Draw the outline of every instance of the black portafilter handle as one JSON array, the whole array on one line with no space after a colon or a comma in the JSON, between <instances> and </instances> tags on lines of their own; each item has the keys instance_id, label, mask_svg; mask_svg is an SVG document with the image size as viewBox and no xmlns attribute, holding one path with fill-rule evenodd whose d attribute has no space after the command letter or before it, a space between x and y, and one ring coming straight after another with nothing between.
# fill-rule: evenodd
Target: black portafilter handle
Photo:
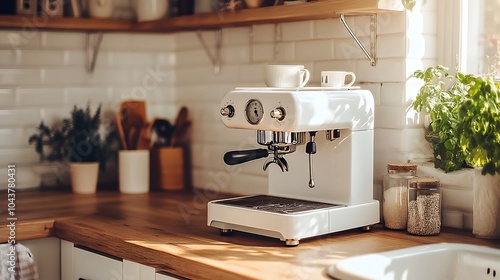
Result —
<instances>
[{"instance_id":1,"label":"black portafilter handle","mask_svg":"<svg viewBox=\"0 0 500 280\"><path fill-rule=\"evenodd\" d=\"M239 164L258 159L267 157L269 153L267 149L253 149L249 150L231 151L224 154L224 162L228 165L234 165Z\"/></svg>"}]
</instances>

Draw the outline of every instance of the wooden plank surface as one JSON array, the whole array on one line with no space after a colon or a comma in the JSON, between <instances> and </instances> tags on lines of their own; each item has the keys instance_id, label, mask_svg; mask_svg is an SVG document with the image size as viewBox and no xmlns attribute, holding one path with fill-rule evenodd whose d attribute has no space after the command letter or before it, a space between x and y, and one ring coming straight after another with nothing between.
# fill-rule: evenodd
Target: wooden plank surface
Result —
<instances>
[{"instance_id":1,"label":"wooden plank surface","mask_svg":"<svg viewBox=\"0 0 500 280\"><path fill-rule=\"evenodd\" d=\"M327 279L326 268L344 258L356 255L398 249L425 244L446 242L474 244L500 248L500 241L475 238L468 233L455 230L443 229L440 235L425 237L409 235L404 231L385 230L382 226L376 226L370 233L353 230L302 240L298 247L287 248L277 239L238 232L233 236L220 236L218 229L206 226L206 203L215 197L208 197L202 191L164 192L136 195L123 195L116 192L99 192L95 195L74 195L70 193L47 191L17 192L16 215L18 217L16 235L18 241L49 236L55 236L121 258L144 264L169 273L193 279ZM10 232L5 227L0 227L0 241L5 242ZM217 198L230 197L226 194L217 194ZM7 210L1 209L0 213L4 218Z\"/></svg>"},{"instance_id":2,"label":"wooden plank surface","mask_svg":"<svg viewBox=\"0 0 500 280\"><path fill-rule=\"evenodd\" d=\"M234 12L214 13L209 13L163 19L154 21L136 23L129 20L112 19L80 18L45 16L13 15L0 15L0 28L20 29L31 32L39 30L99 31L128 32L172 32L192 30L214 29L219 28L268 23L273 23L321 19L336 17L341 13L352 14L369 14L403 10L400 0L318 0L298 5L265 7L254 9L245 9Z\"/></svg>"}]
</instances>

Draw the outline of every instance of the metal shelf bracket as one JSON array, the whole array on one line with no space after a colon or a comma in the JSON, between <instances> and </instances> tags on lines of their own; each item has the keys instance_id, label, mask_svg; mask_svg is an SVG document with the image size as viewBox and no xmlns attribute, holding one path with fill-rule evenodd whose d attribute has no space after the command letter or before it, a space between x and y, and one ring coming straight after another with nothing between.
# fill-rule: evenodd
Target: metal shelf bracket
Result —
<instances>
[{"instance_id":1,"label":"metal shelf bracket","mask_svg":"<svg viewBox=\"0 0 500 280\"><path fill-rule=\"evenodd\" d=\"M201 33L201 31L197 30L197 35L199 40L202 45L214 68L214 72L215 74L219 74L221 70L221 60L222 38L222 31L223 30L219 29L215 31L215 55L212 54Z\"/></svg>"},{"instance_id":2,"label":"metal shelf bracket","mask_svg":"<svg viewBox=\"0 0 500 280\"><path fill-rule=\"evenodd\" d=\"M87 33L87 42L86 46L87 56L87 70L89 73L93 73L95 68L96 61L98 56L101 44L103 37L103 33L99 32L95 33Z\"/></svg>"},{"instance_id":3,"label":"metal shelf bracket","mask_svg":"<svg viewBox=\"0 0 500 280\"><path fill-rule=\"evenodd\" d=\"M377 38L377 16L376 14L372 14L370 18L370 51L369 53L348 25L345 20L344 14L340 14L340 20L341 22L363 52L368 58L370 60L371 66L376 66L377 60L376 54Z\"/></svg>"}]
</instances>

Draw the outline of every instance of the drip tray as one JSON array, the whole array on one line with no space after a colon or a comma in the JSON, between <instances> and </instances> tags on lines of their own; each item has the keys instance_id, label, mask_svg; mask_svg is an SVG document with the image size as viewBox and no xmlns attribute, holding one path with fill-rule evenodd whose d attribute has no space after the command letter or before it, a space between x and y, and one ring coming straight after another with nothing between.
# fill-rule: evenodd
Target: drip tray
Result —
<instances>
[{"instance_id":1,"label":"drip tray","mask_svg":"<svg viewBox=\"0 0 500 280\"><path fill-rule=\"evenodd\" d=\"M343 207L342 205L310 201L263 195L254 196L230 199L216 201L213 203L218 204L263 211L268 212L284 214L289 214L317 210L321 209Z\"/></svg>"}]
</instances>

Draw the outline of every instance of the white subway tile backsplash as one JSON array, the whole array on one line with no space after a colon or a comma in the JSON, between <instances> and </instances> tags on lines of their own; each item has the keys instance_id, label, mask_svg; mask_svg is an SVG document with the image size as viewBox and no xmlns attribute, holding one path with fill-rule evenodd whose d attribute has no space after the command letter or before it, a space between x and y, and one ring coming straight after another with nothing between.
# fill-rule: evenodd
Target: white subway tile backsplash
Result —
<instances>
[{"instance_id":1,"label":"white subway tile backsplash","mask_svg":"<svg viewBox=\"0 0 500 280\"><path fill-rule=\"evenodd\" d=\"M271 24L263 24L261 25L256 25L254 26L253 35L253 42L256 43L268 43L277 41L279 39L278 36L278 31L279 25Z\"/></svg>"},{"instance_id":2,"label":"white subway tile backsplash","mask_svg":"<svg viewBox=\"0 0 500 280\"><path fill-rule=\"evenodd\" d=\"M0 50L0 66L13 66L17 64L17 53L22 51L20 50Z\"/></svg>"},{"instance_id":3,"label":"white subway tile backsplash","mask_svg":"<svg viewBox=\"0 0 500 280\"><path fill-rule=\"evenodd\" d=\"M314 22L315 26L315 38L319 39L340 38L351 38L348 32L338 18L334 19L330 19L318 20ZM351 27L354 23L354 18L350 17L346 17L346 21Z\"/></svg>"},{"instance_id":4,"label":"white subway tile backsplash","mask_svg":"<svg viewBox=\"0 0 500 280\"><path fill-rule=\"evenodd\" d=\"M175 46L175 51L180 51L192 49L202 49L202 45L197 36L197 32L185 32L177 33L173 34L174 38ZM199 31L200 34L207 46L211 47L215 47L215 31Z\"/></svg>"},{"instance_id":5,"label":"white subway tile backsplash","mask_svg":"<svg viewBox=\"0 0 500 280\"><path fill-rule=\"evenodd\" d=\"M250 59L249 63L259 63L257 62L269 63L273 61L275 57L276 44L272 43L264 43L260 44L254 44L254 45L250 47L249 53Z\"/></svg>"},{"instance_id":6,"label":"white subway tile backsplash","mask_svg":"<svg viewBox=\"0 0 500 280\"><path fill-rule=\"evenodd\" d=\"M375 128L384 128L399 129L403 129L405 125L405 121L406 111L404 107L398 106L386 106L382 105L375 108Z\"/></svg>"},{"instance_id":7,"label":"white subway tile backsplash","mask_svg":"<svg viewBox=\"0 0 500 280\"><path fill-rule=\"evenodd\" d=\"M43 79L42 82L45 85L79 85L84 83L88 81L88 74L85 68L79 67L73 67L69 68L42 68L41 71ZM98 70L96 68L96 73Z\"/></svg>"},{"instance_id":8,"label":"white subway tile backsplash","mask_svg":"<svg viewBox=\"0 0 500 280\"><path fill-rule=\"evenodd\" d=\"M8 88L0 88L0 107L9 107L14 105L15 103L16 98L15 96L14 89Z\"/></svg>"},{"instance_id":9,"label":"white subway tile backsplash","mask_svg":"<svg viewBox=\"0 0 500 280\"><path fill-rule=\"evenodd\" d=\"M250 44L251 30L251 26L247 26L249 27L241 27L227 28L222 30L222 45L224 49L227 46L247 46Z\"/></svg>"},{"instance_id":10,"label":"white subway tile backsplash","mask_svg":"<svg viewBox=\"0 0 500 280\"><path fill-rule=\"evenodd\" d=\"M295 59L299 61L316 61L329 60L334 59L334 44L333 40L329 39L323 40L314 40L310 41L298 42L295 45Z\"/></svg>"},{"instance_id":11,"label":"white subway tile backsplash","mask_svg":"<svg viewBox=\"0 0 500 280\"><path fill-rule=\"evenodd\" d=\"M176 54L175 64L182 68L189 67L203 66L207 66L211 65L210 57L201 47L200 49L192 50L178 51ZM215 49L210 47L210 52L213 56L215 53Z\"/></svg>"},{"instance_id":12,"label":"white subway tile backsplash","mask_svg":"<svg viewBox=\"0 0 500 280\"><path fill-rule=\"evenodd\" d=\"M351 60L366 59L366 56L352 38L342 38L340 39L335 39L334 43L335 47L334 52L334 57L338 60ZM365 37L357 37L362 42L364 46L369 46L369 38Z\"/></svg>"},{"instance_id":13,"label":"white subway tile backsplash","mask_svg":"<svg viewBox=\"0 0 500 280\"><path fill-rule=\"evenodd\" d=\"M248 86L250 83L254 86L266 86L264 82L264 71L265 65L263 64L250 64L248 65L241 65L240 68L240 75L239 79L242 83L242 86Z\"/></svg>"},{"instance_id":14,"label":"white subway tile backsplash","mask_svg":"<svg viewBox=\"0 0 500 280\"><path fill-rule=\"evenodd\" d=\"M21 50L16 52L16 61L18 65L23 66L60 66L65 64L65 55L64 51L60 50L56 51L57 50Z\"/></svg>"},{"instance_id":15,"label":"white subway tile backsplash","mask_svg":"<svg viewBox=\"0 0 500 280\"><path fill-rule=\"evenodd\" d=\"M405 57L407 52L407 40L406 41L404 32L399 34L395 33L394 34L382 35L378 36L377 43L377 57L380 59ZM408 45L410 47L411 42Z\"/></svg>"},{"instance_id":16,"label":"white subway tile backsplash","mask_svg":"<svg viewBox=\"0 0 500 280\"><path fill-rule=\"evenodd\" d=\"M296 41L309 40L314 39L314 21L302 21L300 22L294 22L284 23L280 24L282 32L282 41Z\"/></svg>"},{"instance_id":17,"label":"white subway tile backsplash","mask_svg":"<svg viewBox=\"0 0 500 280\"><path fill-rule=\"evenodd\" d=\"M133 35L128 33L106 33L103 37L101 44L100 50L103 51L126 51L131 50L132 40Z\"/></svg>"},{"instance_id":18,"label":"white subway tile backsplash","mask_svg":"<svg viewBox=\"0 0 500 280\"><path fill-rule=\"evenodd\" d=\"M5 128L25 127L28 126L38 125L40 118L40 109L32 108L34 109L0 109L0 127Z\"/></svg>"},{"instance_id":19,"label":"white subway tile backsplash","mask_svg":"<svg viewBox=\"0 0 500 280\"><path fill-rule=\"evenodd\" d=\"M72 88L67 88L64 93L64 99L66 104L85 104L89 102L98 103L108 103L113 100L111 98L111 89L107 87L74 87Z\"/></svg>"},{"instance_id":20,"label":"white subway tile backsplash","mask_svg":"<svg viewBox=\"0 0 500 280\"><path fill-rule=\"evenodd\" d=\"M248 45L243 46L225 47L223 52L222 53L222 63L225 65L235 65L248 64L250 60L250 50Z\"/></svg>"},{"instance_id":21,"label":"white subway tile backsplash","mask_svg":"<svg viewBox=\"0 0 500 280\"><path fill-rule=\"evenodd\" d=\"M405 88L405 84L401 83L384 83L383 82L381 91L383 93L380 98L380 104L383 106L403 106L407 104L406 102L405 95L406 90Z\"/></svg>"},{"instance_id":22,"label":"white subway tile backsplash","mask_svg":"<svg viewBox=\"0 0 500 280\"><path fill-rule=\"evenodd\" d=\"M357 71L356 73L358 81L385 82L396 82L405 81L407 77L406 66L406 60L399 58L394 58L392 59L379 59L376 66L370 66L370 63L368 59L356 61L357 67L356 66Z\"/></svg>"},{"instance_id":23,"label":"white subway tile backsplash","mask_svg":"<svg viewBox=\"0 0 500 280\"><path fill-rule=\"evenodd\" d=\"M176 47L175 35L171 34L134 34L131 38L131 49L139 51L153 51L166 52L173 51Z\"/></svg>"},{"instance_id":24,"label":"white subway tile backsplash","mask_svg":"<svg viewBox=\"0 0 500 280\"><path fill-rule=\"evenodd\" d=\"M57 105L64 104L65 101L64 96L64 88L51 88L29 87L30 88L22 87L18 87L16 90L16 105L21 106L44 106Z\"/></svg>"},{"instance_id":25,"label":"white subway tile backsplash","mask_svg":"<svg viewBox=\"0 0 500 280\"><path fill-rule=\"evenodd\" d=\"M64 59L65 65L67 65L83 67L86 65L87 61L87 56L85 51L83 50L68 50L64 52ZM98 58L96 62L97 64L100 60Z\"/></svg>"},{"instance_id":26,"label":"white subway tile backsplash","mask_svg":"<svg viewBox=\"0 0 500 280\"><path fill-rule=\"evenodd\" d=\"M33 160L39 158L35 151L34 147L30 147L26 144L28 144L28 137L22 142L26 147L19 148L15 147L9 147L5 149L0 149L0 166L5 166L9 164L14 163L17 165L27 164L32 162Z\"/></svg>"},{"instance_id":27,"label":"white subway tile backsplash","mask_svg":"<svg viewBox=\"0 0 500 280\"><path fill-rule=\"evenodd\" d=\"M274 56L273 54L273 62L282 63L290 63L294 61L295 61L295 43L293 42L281 42L276 44L276 52Z\"/></svg>"},{"instance_id":28,"label":"white subway tile backsplash","mask_svg":"<svg viewBox=\"0 0 500 280\"><path fill-rule=\"evenodd\" d=\"M42 70L33 68L31 69L17 69L13 68L11 69L0 69L0 86L4 86L31 85L41 85Z\"/></svg>"},{"instance_id":29,"label":"white subway tile backsplash","mask_svg":"<svg viewBox=\"0 0 500 280\"><path fill-rule=\"evenodd\" d=\"M377 15L377 34L381 35L399 33L403 33L407 32L407 25L408 27L407 19L407 15L404 11L400 13L381 13Z\"/></svg>"},{"instance_id":30,"label":"white subway tile backsplash","mask_svg":"<svg viewBox=\"0 0 500 280\"><path fill-rule=\"evenodd\" d=\"M34 126L33 128L0 128L0 146L5 147L27 146L29 137L35 132Z\"/></svg>"},{"instance_id":31,"label":"white subway tile backsplash","mask_svg":"<svg viewBox=\"0 0 500 280\"><path fill-rule=\"evenodd\" d=\"M6 50L27 49L33 49L41 47L41 35L40 37L41 32L31 30L28 28L20 31L4 30L0 30L0 49Z\"/></svg>"},{"instance_id":32,"label":"white subway tile backsplash","mask_svg":"<svg viewBox=\"0 0 500 280\"><path fill-rule=\"evenodd\" d=\"M41 32L41 40L42 48L49 49L72 50L76 49L77 50L85 49L86 45L86 33L60 32Z\"/></svg>"}]
</instances>

